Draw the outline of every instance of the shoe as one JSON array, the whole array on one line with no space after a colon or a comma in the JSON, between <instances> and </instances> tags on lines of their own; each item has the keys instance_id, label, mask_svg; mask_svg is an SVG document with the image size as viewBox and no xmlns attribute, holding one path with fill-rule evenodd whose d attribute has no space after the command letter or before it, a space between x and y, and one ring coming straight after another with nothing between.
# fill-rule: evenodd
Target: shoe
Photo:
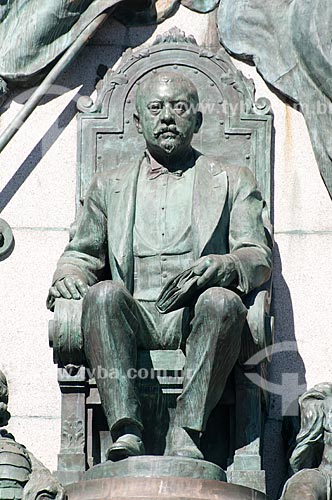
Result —
<instances>
[{"instance_id":1,"label":"shoe","mask_svg":"<svg viewBox=\"0 0 332 500\"><path fill-rule=\"evenodd\" d=\"M165 455L169 456L173 456L196 459L197 460L204 460L204 456L198 447L199 441L198 432L195 438L193 432L191 437L188 431L181 427L174 427L172 430L170 440Z\"/></svg>"},{"instance_id":2,"label":"shoe","mask_svg":"<svg viewBox=\"0 0 332 500\"><path fill-rule=\"evenodd\" d=\"M106 454L106 459L112 461L117 461L125 459L132 456L140 456L145 454L145 450L144 445L141 439L137 436L133 434L126 434L119 437L107 451Z\"/></svg>"}]
</instances>

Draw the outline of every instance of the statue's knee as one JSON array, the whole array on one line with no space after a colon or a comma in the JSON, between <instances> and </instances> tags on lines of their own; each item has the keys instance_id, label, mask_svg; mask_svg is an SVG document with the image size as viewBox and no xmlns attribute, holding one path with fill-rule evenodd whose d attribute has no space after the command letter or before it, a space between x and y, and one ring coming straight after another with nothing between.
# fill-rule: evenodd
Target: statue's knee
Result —
<instances>
[{"instance_id":1,"label":"statue's knee","mask_svg":"<svg viewBox=\"0 0 332 500\"><path fill-rule=\"evenodd\" d=\"M83 309L88 309L86 308L92 307L96 308L100 307L104 308L107 304L107 308L112 307L118 307L123 302L124 296L128 293L123 285L113 281L107 280L108 281L103 281L96 284L91 287L85 297L83 305Z\"/></svg>"},{"instance_id":2,"label":"statue's knee","mask_svg":"<svg viewBox=\"0 0 332 500\"><path fill-rule=\"evenodd\" d=\"M196 313L199 311L205 311L209 314L216 314L219 318L232 315L239 316L246 313L246 309L239 296L230 290L219 287L212 287L201 294L196 305Z\"/></svg>"}]
</instances>

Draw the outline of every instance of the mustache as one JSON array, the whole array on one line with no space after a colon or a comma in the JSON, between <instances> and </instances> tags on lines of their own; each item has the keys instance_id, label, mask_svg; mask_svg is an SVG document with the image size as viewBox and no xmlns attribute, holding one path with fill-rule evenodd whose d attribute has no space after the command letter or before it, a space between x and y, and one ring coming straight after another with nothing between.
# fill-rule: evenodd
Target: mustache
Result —
<instances>
[{"instance_id":1,"label":"mustache","mask_svg":"<svg viewBox=\"0 0 332 500\"><path fill-rule=\"evenodd\" d=\"M180 135L180 133L176 127L175 125L168 125L170 126L165 126L161 127L157 130L154 133L154 137L157 138L161 135L165 133L170 132L176 135Z\"/></svg>"}]
</instances>

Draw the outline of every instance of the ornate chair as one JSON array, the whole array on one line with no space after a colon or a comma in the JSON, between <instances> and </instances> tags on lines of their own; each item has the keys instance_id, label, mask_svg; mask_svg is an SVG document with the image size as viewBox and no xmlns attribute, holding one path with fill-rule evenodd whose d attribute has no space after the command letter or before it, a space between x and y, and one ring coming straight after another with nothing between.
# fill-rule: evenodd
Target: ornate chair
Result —
<instances>
[{"instance_id":1,"label":"ornate chair","mask_svg":"<svg viewBox=\"0 0 332 500\"><path fill-rule=\"evenodd\" d=\"M95 103L88 97L81 98L78 103L77 217L79 215L86 191L95 172L102 171L119 162L135 161L144 152L144 143L141 135L137 134L132 118L135 104L135 91L138 83L147 73L166 68L182 71L195 83L199 91L204 121L200 133L195 136L194 147L206 154L221 155L225 163L251 167L267 203L265 215L269 214L271 170L271 140L272 118L268 100L260 99L255 103L253 82L246 79L234 66L224 49L215 54L197 44L194 38L174 29L158 38L150 48L125 52L116 70L109 70L97 86L97 97ZM252 383L246 375L249 371L263 373L266 362L256 366L245 365L250 356L272 344L272 319L269 315L270 295L270 282L245 298L249 313L243 336L241 356L233 371L222 399L211 416L202 443L206 459L228 469L228 481L265 491L265 478L260 455L264 402L261 389ZM105 452L111 441L95 382L89 378L83 354L83 342L80 325L81 301L58 299L55 306L55 314L49 325L50 343L54 351L54 360L59 366L59 383L62 396L62 430L58 469L59 478L65 483L77 480L86 469L104 460ZM163 454L167 427L171 423L177 395L181 392L181 372L185 358L181 351L151 351L139 353L138 368L152 368L157 376L140 381L145 426L150 429L146 448L148 454Z\"/></svg>"}]
</instances>

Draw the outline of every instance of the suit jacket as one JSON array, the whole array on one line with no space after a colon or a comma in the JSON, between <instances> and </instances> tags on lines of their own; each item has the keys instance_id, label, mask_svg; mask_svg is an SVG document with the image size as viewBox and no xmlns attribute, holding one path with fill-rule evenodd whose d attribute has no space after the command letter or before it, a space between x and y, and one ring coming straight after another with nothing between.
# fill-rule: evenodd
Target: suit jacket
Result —
<instances>
[{"instance_id":1,"label":"suit jacket","mask_svg":"<svg viewBox=\"0 0 332 500\"><path fill-rule=\"evenodd\" d=\"M247 293L269 279L271 271L271 248L267 239L263 221L264 202L251 172L248 168L223 166L221 159L201 155L196 162L192 209L192 230L194 254L195 259L207 254L230 254L236 264L238 275L238 287L241 292ZM89 286L104 278L122 282L132 294L134 270L133 247L133 231L138 174L141 162L133 166L121 166L95 176L85 199L83 211L76 233L60 258L54 277L54 282L68 275L81 277Z\"/></svg>"}]
</instances>

